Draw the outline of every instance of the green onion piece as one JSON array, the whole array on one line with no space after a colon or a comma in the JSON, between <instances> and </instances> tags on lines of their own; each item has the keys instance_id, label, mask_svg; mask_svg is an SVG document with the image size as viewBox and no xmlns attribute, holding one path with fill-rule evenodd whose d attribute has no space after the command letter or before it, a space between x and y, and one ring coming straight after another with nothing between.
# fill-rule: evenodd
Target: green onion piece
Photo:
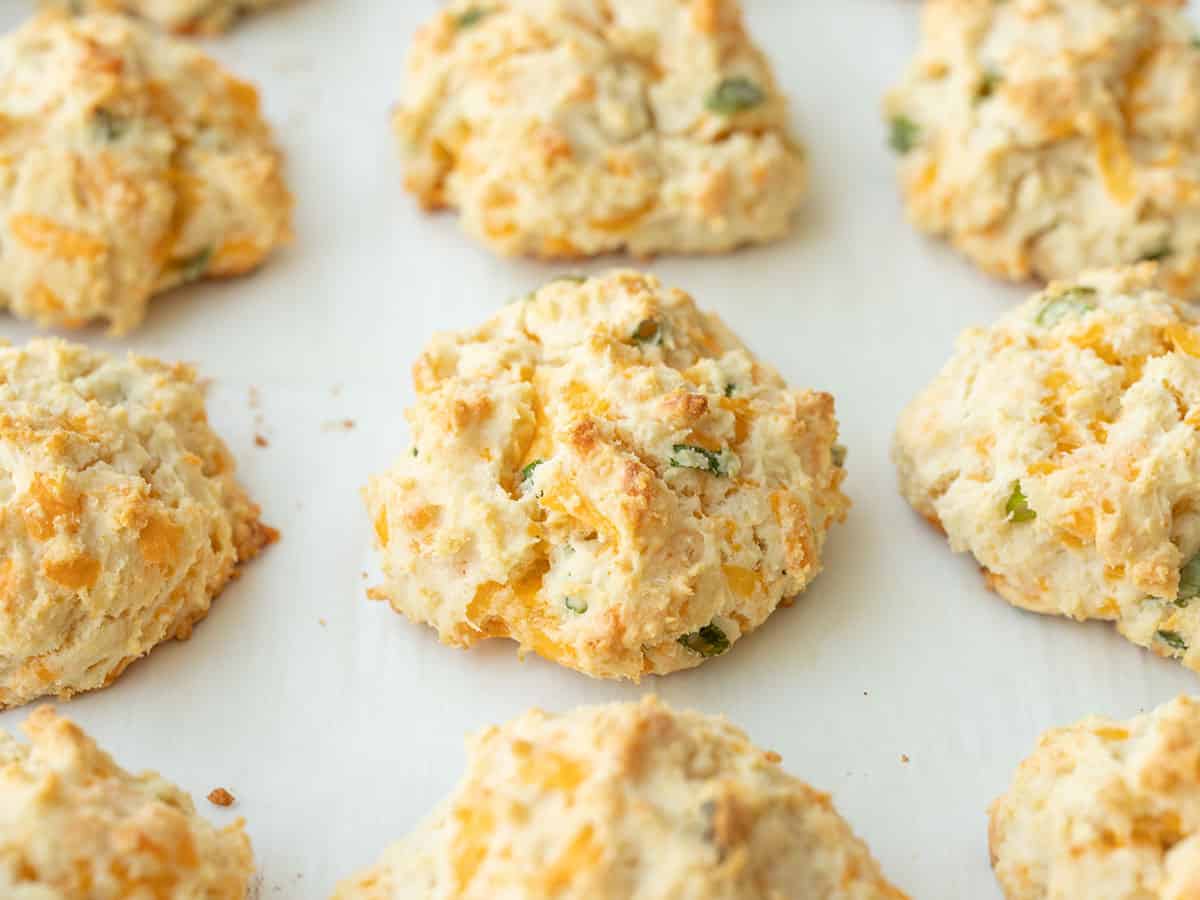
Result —
<instances>
[{"instance_id":1,"label":"green onion piece","mask_svg":"<svg viewBox=\"0 0 1200 900\"><path fill-rule=\"evenodd\" d=\"M903 155L908 153L917 145L920 134L920 127L906 116L899 115L890 119L889 145L893 151Z\"/></svg>"},{"instance_id":2,"label":"green onion piece","mask_svg":"<svg viewBox=\"0 0 1200 900\"><path fill-rule=\"evenodd\" d=\"M581 284L588 280L587 276L570 273L565 273L552 278L547 284L566 282Z\"/></svg>"},{"instance_id":3,"label":"green onion piece","mask_svg":"<svg viewBox=\"0 0 1200 900\"><path fill-rule=\"evenodd\" d=\"M487 16L493 12L493 10L479 7L472 7L458 15L455 20L456 29L466 29L476 25Z\"/></svg>"},{"instance_id":4,"label":"green onion piece","mask_svg":"<svg viewBox=\"0 0 1200 900\"><path fill-rule=\"evenodd\" d=\"M183 283L195 281L205 274L214 251L210 245L190 256L174 260L173 265L177 270Z\"/></svg>"},{"instance_id":5,"label":"green onion piece","mask_svg":"<svg viewBox=\"0 0 1200 900\"><path fill-rule=\"evenodd\" d=\"M722 80L712 89L705 99L705 106L709 111L726 116L733 115L758 106L766 100L766 95L762 88L754 82L744 76L734 76Z\"/></svg>"},{"instance_id":6,"label":"green onion piece","mask_svg":"<svg viewBox=\"0 0 1200 900\"><path fill-rule=\"evenodd\" d=\"M418 449L415 445L413 448L412 446L411 454L414 459L418 456Z\"/></svg>"},{"instance_id":7,"label":"green onion piece","mask_svg":"<svg viewBox=\"0 0 1200 900\"><path fill-rule=\"evenodd\" d=\"M523 467L521 471L521 479L522 483L528 481L532 476L537 467L543 464L544 460L540 459L535 459Z\"/></svg>"},{"instance_id":8,"label":"green onion piece","mask_svg":"<svg viewBox=\"0 0 1200 900\"><path fill-rule=\"evenodd\" d=\"M102 107L93 110L91 121L93 128L100 139L106 142L113 142L119 139L127 132L129 125L128 120Z\"/></svg>"},{"instance_id":9,"label":"green onion piece","mask_svg":"<svg viewBox=\"0 0 1200 900\"><path fill-rule=\"evenodd\" d=\"M1157 637L1173 649L1182 652L1186 652L1189 646L1180 634L1174 631L1166 630L1157 630Z\"/></svg>"},{"instance_id":10,"label":"green onion piece","mask_svg":"<svg viewBox=\"0 0 1200 900\"><path fill-rule=\"evenodd\" d=\"M632 342L643 345L660 346L663 341L662 328L656 319L645 319L638 324L631 336Z\"/></svg>"},{"instance_id":11,"label":"green onion piece","mask_svg":"<svg viewBox=\"0 0 1200 900\"><path fill-rule=\"evenodd\" d=\"M991 97L1003 79L1000 73L995 70L987 69L983 73L975 93L975 101L980 102Z\"/></svg>"},{"instance_id":12,"label":"green onion piece","mask_svg":"<svg viewBox=\"0 0 1200 900\"><path fill-rule=\"evenodd\" d=\"M696 445L680 444L672 445L672 451L669 462L672 467L679 467L705 471L718 476L725 476L729 474L729 467L732 457L727 451L715 452Z\"/></svg>"},{"instance_id":13,"label":"green onion piece","mask_svg":"<svg viewBox=\"0 0 1200 900\"><path fill-rule=\"evenodd\" d=\"M690 633L678 638L678 643L690 650L706 658L721 655L729 649L730 643L728 638L721 628L713 623L703 627L696 632Z\"/></svg>"},{"instance_id":14,"label":"green onion piece","mask_svg":"<svg viewBox=\"0 0 1200 900\"><path fill-rule=\"evenodd\" d=\"M1179 582L1175 605L1181 607L1186 607L1190 600L1200 596L1200 552L1186 562L1180 570Z\"/></svg>"},{"instance_id":15,"label":"green onion piece","mask_svg":"<svg viewBox=\"0 0 1200 900\"><path fill-rule=\"evenodd\" d=\"M735 389L735 385L732 383L727 383L724 388L724 396L728 398L733 396Z\"/></svg>"},{"instance_id":16,"label":"green onion piece","mask_svg":"<svg viewBox=\"0 0 1200 900\"><path fill-rule=\"evenodd\" d=\"M1013 481L1010 495L1005 506L1007 520L1016 523L1024 523L1036 519L1036 512L1029 507L1027 499L1022 491L1020 481Z\"/></svg>"},{"instance_id":17,"label":"green onion piece","mask_svg":"<svg viewBox=\"0 0 1200 900\"><path fill-rule=\"evenodd\" d=\"M839 468L843 468L847 454L847 448L841 444L835 444L831 449L832 462L835 467Z\"/></svg>"},{"instance_id":18,"label":"green onion piece","mask_svg":"<svg viewBox=\"0 0 1200 900\"><path fill-rule=\"evenodd\" d=\"M571 612L578 615L588 612L588 604L586 600L570 597L569 596L564 599L564 606Z\"/></svg>"},{"instance_id":19,"label":"green onion piece","mask_svg":"<svg viewBox=\"0 0 1200 900\"><path fill-rule=\"evenodd\" d=\"M1052 327L1068 317L1081 316L1097 308L1090 300L1098 292L1092 287L1076 286L1067 289L1051 298L1040 309L1035 320L1037 324L1046 327Z\"/></svg>"},{"instance_id":20,"label":"green onion piece","mask_svg":"<svg viewBox=\"0 0 1200 900\"><path fill-rule=\"evenodd\" d=\"M1140 257L1139 261L1144 262L1148 262L1152 261L1157 262L1164 260L1172 254L1173 250L1168 239L1164 238L1158 245Z\"/></svg>"}]
</instances>

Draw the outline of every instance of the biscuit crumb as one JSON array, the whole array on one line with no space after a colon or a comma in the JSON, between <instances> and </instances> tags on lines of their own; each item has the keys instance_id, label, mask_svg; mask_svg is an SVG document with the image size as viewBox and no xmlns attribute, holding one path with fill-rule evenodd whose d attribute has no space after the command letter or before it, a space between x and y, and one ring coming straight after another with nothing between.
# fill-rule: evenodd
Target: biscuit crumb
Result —
<instances>
[{"instance_id":1,"label":"biscuit crumb","mask_svg":"<svg viewBox=\"0 0 1200 900\"><path fill-rule=\"evenodd\" d=\"M782 762L782 757L777 751L765 751L764 756L768 762L774 763L778 763Z\"/></svg>"},{"instance_id":2,"label":"biscuit crumb","mask_svg":"<svg viewBox=\"0 0 1200 900\"><path fill-rule=\"evenodd\" d=\"M339 431L349 431L354 429L356 425L355 420L348 418L333 420L322 423L321 429L326 432Z\"/></svg>"},{"instance_id":3,"label":"biscuit crumb","mask_svg":"<svg viewBox=\"0 0 1200 900\"><path fill-rule=\"evenodd\" d=\"M910 757L906 754L901 754L900 759L902 763L906 764L910 762Z\"/></svg>"},{"instance_id":4,"label":"biscuit crumb","mask_svg":"<svg viewBox=\"0 0 1200 900\"><path fill-rule=\"evenodd\" d=\"M226 808L231 806L236 802L236 798L225 788L219 787L212 790L207 796L210 803L217 806Z\"/></svg>"},{"instance_id":5,"label":"biscuit crumb","mask_svg":"<svg viewBox=\"0 0 1200 900\"><path fill-rule=\"evenodd\" d=\"M254 445L261 448L265 448L269 446L269 442L267 438L260 434L254 434Z\"/></svg>"},{"instance_id":6,"label":"biscuit crumb","mask_svg":"<svg viewBox=\"0 0 1200 900\"><path fill-rule=\"evenodd\" d=\"M328 624L326 619L322 617L318 621L321 626L324 627Z\"/></svg>"}]
</instances>

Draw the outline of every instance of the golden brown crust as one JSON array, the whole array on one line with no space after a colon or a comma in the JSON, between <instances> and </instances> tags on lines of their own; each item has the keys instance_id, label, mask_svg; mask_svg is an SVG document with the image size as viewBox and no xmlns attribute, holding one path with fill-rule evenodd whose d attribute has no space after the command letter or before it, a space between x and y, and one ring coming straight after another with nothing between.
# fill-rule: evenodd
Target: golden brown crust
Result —
<instances>
[{"instance_id":1,"label":"golden brown crust","mask_svg":"<svg viewBox=\"0 0 1200 900\"><path fill-rule=\"evenodd\" d=\"M465 647L490 637L512 637L526 649L595 676L632 678L698 665L761 624L782 601L799 593L819 572L826 531L843 518L849 502L839 489L845 473L833 459L837 428L832 397L818 392L790 390L774 370L759 362L716 317L702 313L683 292L666 290L652 277L627 270L597 279L556 281L509 307L474 332L436 337L413 368L418 402L409 412L415 446L367 487L366 498L386 576L382 592L398 611L435 627L445 642Z\"/></svg>"},{"instance_id":2,"label":"golden brown crust","mask_svg":"<svg viewBox=\"0 0 1200 900\"><path fill-rule=\"evenodd\" d=\"M57 340L38 340L22 348L0 348L0 448L8 461L0 482L0 708L18 705L51 693L62 697L110 684L132 662L163 640L186 638L228 580L275 535L235 479L233 458L206 421L203 391L190 368L132 356L122 360Z\"/></svg>"},{"instance_id":3,"label":"golden brown crust","mask_svg":"<svg viewBox=\"0 0 1200 900\"><path fill-rule=\"evenodd\" d=\"M250 844L240 821L220 831L197 815L190 796L152 772L134 776L120 768L80 728L45 706L31 713L24 726L30 744L22 745L0 731L0 895L17 900L81 899L92 900L129 900L136 897L169 897L173 900L245 900L254 868Z\"/></svg>"}]
</instances>

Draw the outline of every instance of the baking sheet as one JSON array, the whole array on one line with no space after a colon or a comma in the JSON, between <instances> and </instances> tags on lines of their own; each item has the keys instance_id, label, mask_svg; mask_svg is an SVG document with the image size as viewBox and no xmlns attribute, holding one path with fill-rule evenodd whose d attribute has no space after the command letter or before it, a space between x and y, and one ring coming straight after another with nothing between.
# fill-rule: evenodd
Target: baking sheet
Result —
<instances>
[{"instance_id":1,"label":"baking sheet","mask_svg":"<svg viewBox=\"0 0 1200 900\"><path fill-rule=\"evenodd\" d=\"M461 235L452 215L427 217L403 191L388 122L410 34L437 8L437 0L300 0L257 18L207 48L262 88L265 109L286 149L297 203L297 243L253 278L180 290L156 302L144 328L122 341L85 331L92 344L193 361L212 379L209 416L239 459L241 478L284 537L227 589L190 641L159 648L111 687L61 705L131 769L156 768L189 790L212 820L246 817L261 873L262 896L317 900L409 829L453 786L463 766L462 735L536 705L555 710L657 692L671 703L730 716L762 746L780 751L789 770L828 792L898 885L918 898L996 898L986 850L986 809L1043 729L1095 712L1127 716L1195 687L1195 676L1124 641L1104 624L1080 625L1017 611L988 592L970 559L958 556L899 499L887 453L900 407L942 366L960 329L992 320L1028 291L988 280L942 247L918 236L903 221L878 103L915 45L917 4L900 0L745 0L749 23L777 67L811 158L813 188L796 233L781 244L710 259L658 259L645 267L715 310L794 384L829 390L837 397L854 509L827 544L826 571L801 598L727 655L696 670L630 685L593 681L494 641L468 653L440 646L433 634L364 599L373 557L358 488L405 447L410 365L431 331L474 326L510 298L544 282L562 267L497 259ZM30 8L23 0L3 0L0 25L12 28ZM212 807L202 797L220 785L239 799L229 812ZM0 335L19 342L35 332L10 318L0 318ZM573 268L594 273L627 262L616 257ZM28 712L0 714L0 729L13 730Z\"/></svg>"}]
</instances>

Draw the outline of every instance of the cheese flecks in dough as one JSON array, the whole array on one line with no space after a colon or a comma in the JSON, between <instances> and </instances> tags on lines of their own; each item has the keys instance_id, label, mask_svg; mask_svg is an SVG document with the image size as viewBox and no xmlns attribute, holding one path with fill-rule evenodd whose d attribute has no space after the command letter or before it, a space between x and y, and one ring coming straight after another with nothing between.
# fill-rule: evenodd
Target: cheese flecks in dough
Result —
<instances>
[{"instance_id":1,"label":"cheese flecks in dough","mask_svg":"<svg viewBox=\"0 0 1200 900\"><path fill-rule=\"evenodd\" d=\"M932 0L923 5L922 45L902 82L887 98L886 111L909 217L923 231L945 237L986 271L1010 279L1065 279L1087 269L1160 261L1159 285L1187 299L1200 295L1200 147L1194 139L1200 124L1200 56L1182 0Z\"/></svg>"},{"instance_id":2,"label":"cheese flecks in dough","mask_svg":"<svg viewBox=\"0 0 1200 900\"><path fill-rule=\"evenodd\" d=\"M1013 604L1038 612L1112 621L1128 639L1200 671L1200 416L1200 324L1193 309L1153 287L1153 264L1130 269L1092 273L1052 285L986 329L971 329L960 335L956 352L937 377L901 414L893 450L903 492L916 509L947 532L953 550L971 552L982 566L989 585Z\"/></svg>"},{"instance_id":3,"label":"cheese flecks in dough","mask_svg":"<svg viewBox=\"0 0 1200 900\"><path fill-rule=\"evenodd\" d=\"M47 13L0 39L0 307L45 326L80 327L96 320L106 321L114 333L126 333L143 321L150 296L196 279L233 276L253 270L290 235L291 198L283 181L281 157L260 111L257 92L189 44L122 16L101 14L70 18Z\"/></svg>"},{"instance_id":4,"label":"cheese flecks in dough","mask_svg":"<svg viewBox=\"0 0 1200 900\"><path fill-rule=\"evenodd\" d=\"M135 356L119 358L56 340L38 340L22 348L0 347L0 558L0 710L51 694L62 697L109 685L132 662L164 640L186 638L238 567L274 538L274 532L259 521L259 511L234 478L234 462L224 444L207 423L203 390L190 368Z\"/></svg>"},{"instance_id":5,"label":"cheese flecks in dough","mask_svg":"<svg viewBox=\"0 0 1200 900\"><path fill-rule=\"evenodd\" d=\"M240 822L219 830L197 814L190 796L155 773L132 774L122 769L77 726L44 706L33 712L23 726L30 743L23 744L0 731L0 895L11 900L124 900L136 897L169 897L173 900L242 900L247 897L254 868L251 846Z\"/></svg>"},{"instance_id":6,"label":"cheese flecks in dough","mask_svg":"<svg viewBox=\"0 0 1200 900\"><path fill-rule=\"evenodd\" d=\"M1034 752L1020 764L1009 790L991 806L989 837L994 870L1007 900L1087 898L1091 900L1189 900L1200 893L1200 704L1186 695L1124 722L1096 716L1042 735Z\"/></svg>"},{"instance_id":7,"label":"cheese flecks in dough","mask_svg":"<svg viewBox=\"0 0 1200 900\"><path fill-rule=\"evenodd\" d=\"M334 900L482 900L486 898L584 900L675 900L743 900L793 897L808 900L904 900L905 895L887 882L869 851L834 809L829 797L781 770L779 755L757 749L740 730L719 718L672 710L651 697L640 702L581 708L560 717L533 710L501 727L488 728L470 740L467 771L449 798L413 833L386 851L377 865L340 885Z\"/></svg>"},{"instance_id":8,"label":"cheese flecks in dough","mask_svg":"<svg viewBox=\"0 0 1200 900\"><path fill-rule=\"evenodd\" d=\"M767 61L745 32L738 0L454 0L418 32L408 60L406 86L393 121L405 156L405 184L427 208L451 207L460 211L464 229L500 253L559 258L583 257L624 249L641 256L664 252L713 253L784 236L806 186L805 155L789 132L786 104Z\"/></svg>"},{"instance_id":9,"label":"cheese flecks in dough","mask_svg":"<svg viewBox=\"0 0 1200 900\"><path fill-rule=\"evenodd\" d=\"M596 279L560 279L504 309L476 331L436 336L413 368L418 400L408 412L414 442L388 472L371 480L365 495L386 578L377 594L414 620L432 625L446 643L466 647L489 637L512 637L525 649L594 676L630 678L687 668L721 653L817 576L827 529L846 514L832 396L791 389L714 316L702 313L682 291L665 289L652 277L625 270Z\"/></svg>"}]
</instances>

